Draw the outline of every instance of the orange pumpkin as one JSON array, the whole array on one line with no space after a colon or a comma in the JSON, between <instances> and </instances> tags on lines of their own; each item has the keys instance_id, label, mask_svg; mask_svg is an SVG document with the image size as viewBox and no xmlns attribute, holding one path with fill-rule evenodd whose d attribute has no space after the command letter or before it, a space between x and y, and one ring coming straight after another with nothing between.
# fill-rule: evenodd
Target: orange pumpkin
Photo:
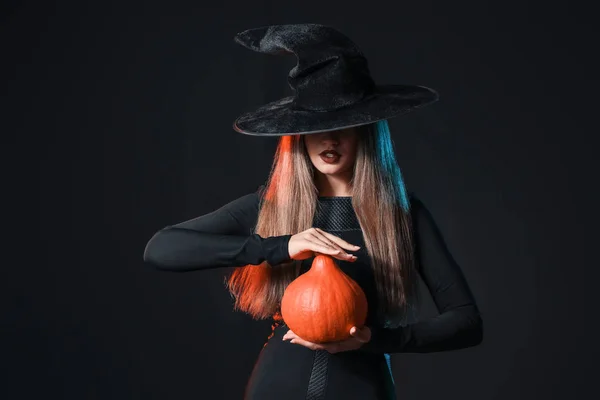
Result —
<instances>
[{"instance_id":1,"label":"orange pumpkin","mask_svg":"<svg viewBox=\"0 0 600 400\"><path fill-rule=\"evenodd\" d=\"M310 342L319 343L344 340L350 337L350 329L354 326L361 328L366 320L368 305L366 297L360 286L340 269L333 258L328 255L318 254L314 259L309 271L301 275L288 285L282 298L281 307L282 318L290 329L301 338Z\"/></svg>"}]
</instances>

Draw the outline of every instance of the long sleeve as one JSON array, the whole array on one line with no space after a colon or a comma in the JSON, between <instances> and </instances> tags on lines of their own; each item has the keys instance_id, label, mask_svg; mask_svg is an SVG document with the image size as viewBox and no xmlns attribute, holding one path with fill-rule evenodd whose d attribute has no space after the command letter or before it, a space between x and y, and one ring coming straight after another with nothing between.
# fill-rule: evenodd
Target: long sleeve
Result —
<instances>
[{"instance_id":1,"label":"long sleeve","mask_svg":"<svg viewBox=\"0 0 600 400\"><path fill-rule=\"evenodd\" d=\"M420 200L411 193L411 201L413 224L415 235L415 247L418 272L427 286L439 313L434 317L396 328L370 327L372 332L371 341L362 346L363 351L381 353L398 353L403 352L420 353L453 350L479 345L483 338L483 322L474 297L460 268L449 251L431 214Z\"/></svg>"},{"instance_id":2,"label":"long sleeve","mask_svg":"<svg viewBox=\"0 0 600 400\"><path fill-rule=\"evenodd\" d=\"M292 235L273 236L264 238L253 232L257 219L260 196L258 191L243 196L228 203L213 212L173 225L168 226L156 232L146 245L142 259L158 269L179 272L226 267L236 267L250 264L257 265L266 260L271 266L289 260L288 243Z\"/></svg>"}]
</instances>

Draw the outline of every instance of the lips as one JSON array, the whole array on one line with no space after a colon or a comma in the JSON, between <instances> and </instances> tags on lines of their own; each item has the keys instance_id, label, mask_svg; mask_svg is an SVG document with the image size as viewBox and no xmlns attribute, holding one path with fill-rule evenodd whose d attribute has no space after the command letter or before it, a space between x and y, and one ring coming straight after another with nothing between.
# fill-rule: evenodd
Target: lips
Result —
<instances>
[{"instance_id":1,"label":"lips","mask_svg":"<svg viewBox=\"0 0 600 400\"><path fill-rule=\"evenodd\" d=\"M326 163L331 164L337 163L340 159L341 155L336 151L332 149L331 149L323 151L319 154L321 159Z\"/></svg>"}]
</instances>

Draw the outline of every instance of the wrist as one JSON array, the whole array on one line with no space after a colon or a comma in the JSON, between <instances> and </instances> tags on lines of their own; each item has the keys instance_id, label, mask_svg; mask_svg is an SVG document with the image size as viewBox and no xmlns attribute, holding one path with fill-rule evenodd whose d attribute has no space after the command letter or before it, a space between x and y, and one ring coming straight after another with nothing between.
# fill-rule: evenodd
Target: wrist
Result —
<instances>
[{"instance_id":1,"label":"wrist","mask_svg":"<svg viewBox=\"0 0 600 400\"><path fill-rule=\"evenodd\" d=\"M263 250L264 259L272 266L285 262L290 260L288 245L292 235L281 235L268 237L262 239L261 243Z\"/></svg>"}]
</instances>

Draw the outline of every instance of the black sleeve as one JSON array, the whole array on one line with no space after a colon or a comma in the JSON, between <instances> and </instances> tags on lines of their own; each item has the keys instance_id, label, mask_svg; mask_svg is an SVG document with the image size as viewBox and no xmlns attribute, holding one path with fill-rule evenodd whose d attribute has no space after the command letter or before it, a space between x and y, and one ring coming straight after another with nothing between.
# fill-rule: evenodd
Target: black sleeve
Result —
<instances>
[{"instance_id":1,"label":"black sleeve","mask_svg":"<svg viewBox=\"0 0 600 400\"><path fill-rule=\"evenodd\" d=\"M261 186L257 192L248 194L232 201L213 212L173 225L168 226L155 233L146 245L142 259L158 269L180 272L223 267L245 266L249 264L257 265L266 260L271 266L289 260L288 243L292 235L273 236L264 238L253 232L257 220Z\"/></svg>"},{"instance_id":2,"label":"black sleeve","mask_svg":"<svg viewBox=\"0 0 600 400\"><path fill-rule=\"evenodd\" d=\"M370 327L372 332L371 341L362 346L364 351L382 353L398 353L403 352L420 353L452 350L475 346L482 342L483 334L483 326L482 319L474 298L460 267L453 258L431 214L420 200L411 193L411 202L417 266L419 273L431 294L439 314L434 317L396 328Z\"/></svg>"}]
</instances>

